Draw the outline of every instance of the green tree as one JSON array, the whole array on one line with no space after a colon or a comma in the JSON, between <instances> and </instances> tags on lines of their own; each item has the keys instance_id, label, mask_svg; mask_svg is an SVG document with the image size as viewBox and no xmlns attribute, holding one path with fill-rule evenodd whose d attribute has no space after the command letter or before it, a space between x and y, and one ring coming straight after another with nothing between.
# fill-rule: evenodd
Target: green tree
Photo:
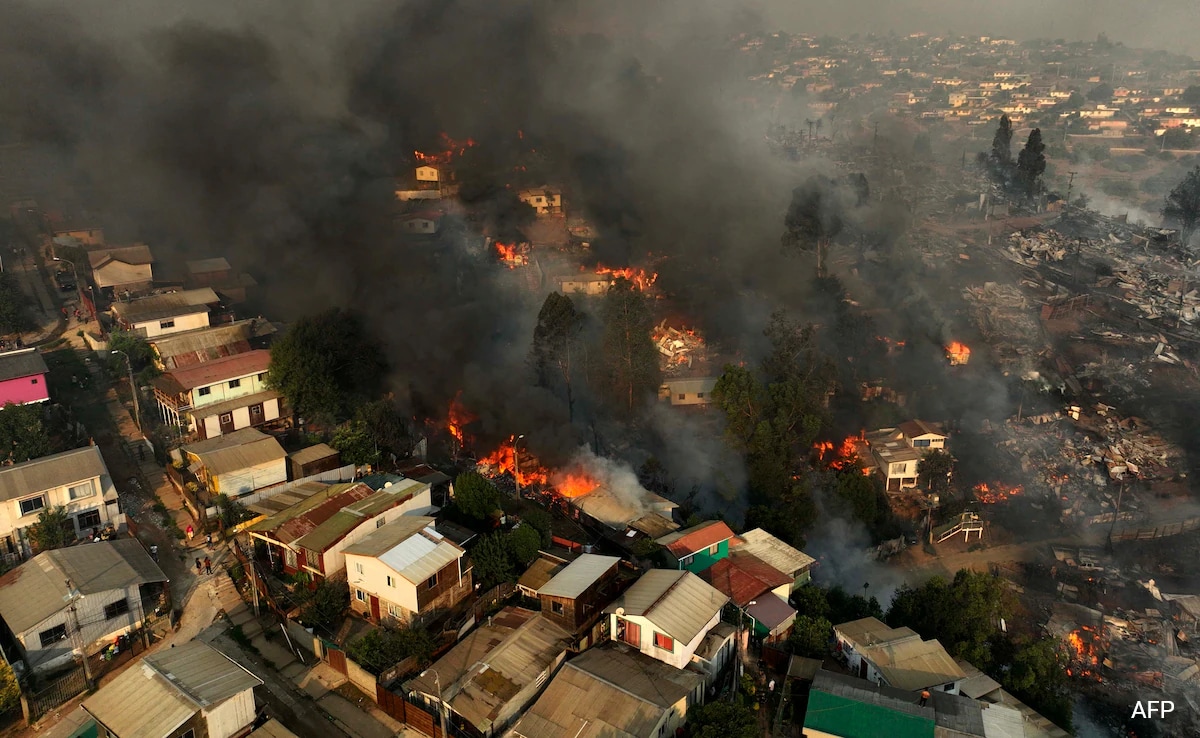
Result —
<instances>
[{"instance_id":1,"label":"green tree","mask_svg":"<svg viewBox=\"0 0 1200 738\"><path fill-rule=\"evenodd\" d=\"M1040 128L1034 128L1030 133L1025 146L1019 154L1017 166L1018 178L1025 190L1026 195L1032 198L1037 192L1040 186L1042 176L1046 168L1045 145L1042 140Z\"/></svg>"},{"instance_id":2,"label":"green tree","mask_svg":"<svg viewBox=\"0 0 1200 738\"><path fill-rule=\"evenodd\" d=\"M578 339L584 325L584 316L576 308L570 297L554 291L545 300L539 314L533 337L531 357L539 386L551 388L561 385L565 392L569 418L573 418L572 377Z\"/></svg>"},{"instance_id":3,"label":"green tree","mask_svg":"<svg viewBox=\"0 0 1200 738\"><path fill-rule=\"evenodd\" d=\"M12 669L7 662L0 661L0 714L5 714L19 707L21 691L19 683Z\"/></svg>"},{"instance_id":4,"label":"green tree","mask_svg":"<svg viewBox=\"0 0 1200 738\"><path fill-rule=\"evenodd\" d=\"M1200 85L1189 85L1184 91L1181 96L1181 100L1186 103L1193 105L1200 104Z\"/></svg>"},{"instance_id":5,"label":"green tree","mask_svg":"<svg viewBox=\"0 0 1200 738\"><path fill-rule=\"evenodd\" d=\"M1170 221L1178 224L1181 230L1182 239L1184 244L1188 244L1200 221L1200 165L1189 171L1184 178L1170 193L1162 210L1163 216Z\"/></svg>"},{"instance_id":6,"label":"green tree","mask_svg":"<svg viewBox=\"0 0 1200 738\"><path fill-rule=\"evenodd\" d=\"M991 669L995 663L991 641L999 632L999 623L1002 618L1011 618L1016 606L1015 599L1004 580L992 575L963 569L949 582L937 575L918 587L903 586L894 597L887 615L887 622L894 627L908 626L926 638L937 638L956 658L964 658L985 671Z\"/></svg>"},{"instance_id":7,"label":"green tree","mask_svg":"<svg viewBox=\"0 0 1200 738\"><path fill-rule=\"evenodd\" d=\"M1011 164L1011 144L1013 136L1013 129L1011 121L1007 115L1002 115L996 132L993 139L991 152L989 160L994 173L1006 172Z\"/></svg>"},{"instance_id":8,"label":"green tree","mask_svg":"<svg viewBox=\"0 0 1200 738\"><path fill-rule=\"evenodd\" d=\"M551 514L544 509L539 507L533 507L522 514L522 521L539 532L540 544L543 548L547 547L551 544L553 520Z\"/></svg>"},{"instance_id":9,"label":"green tree","mask_svg":"<svg viewBox=\"0 0 1200 738\"><path fill-rule=\"evenodd\" d=\"M840 586L835 586L826 593L830 608L829 620L834 623L844 623L868 617L875 617L882 620L884 616L881 606L875 597L868 597L858 594L849 594Z\"/></svg>"},{"instance_id":10,"label":"green tree","mask_svg":"<svg viewBox=\"0 0 1200 738\"><path fill-rule=\"evenodd\" d=\"M918 483L921 487L931 494L945 495L949 492L953 470L955 465L955 459L950 453L942 449L935 449L926 453L918 463L917 471Z\"/></svg>"},{"instance_id":11,"label":"green tree","mask_svg":"<svg viewBox=\"0 0 1200 738\"><path fill-rule=\"evenodd\" d=\"M806 615L798 615L795 620L793 631L789 639L789 644L793 653L810 658L822 658L828 655L833 627L829 620L819 617L813 617Z\"/></svg>"},{"instance_id":12,"label":"green tree","mask_svg":"<svg viewBox=\"0 0 1200 738\"><path fill-rule=\"evenodd\" d=\"M1060 648L1050 639L1024 640L1017 644L1010 666L1002 671L1001 682L1005 688L1027 702L1057 725L1069 731L1072 727L1072 709L1073 701L1066 673L1067 662Z\"/></svg>"},{"instance_id":13,"label":"green tree","mask_svg":"<svg viewBox=\"0 0 1200 738\"><path fill-rule=\"evenodd\" d=\"M499 490L487 479L475 472L464 472L456 478L453 490L453 498L455 507L465 516L480 521L485 519L500 507L501 497Z\"/></svg>"},{"instance_id":14,"label":"green tree","mask_svg":"<svg viewBox=\"0 0 1200 738\"><path fill-rule=\"evenodd\" d=\"M299 615L299 622L327 634L332 634L334 626L339 622L349 604L349 588L345 581L334 581L322 578L303 605Z\"/></svg>"},{"instance_id":15,"label":"green tree","mask_svg":"<svg viewBox=\"0 0 1200 738\"><path fill-rule=\"evenodd\" d=\"M713 403L723 413L725 420L725 436L735 450L746 451L763 416L766 398L765 389L751 370L745 367L730 364L726 365L712 392Z\"/></svg>"},{"instance_id":16,"label":"green tree","mask_svg":"<svg viewBox=\"0 0 1200 738\"><path fill-rule=\"evenodd\" d=\"M310 417L316 415L339 419L350 417L359 405L378 396L387 365L381 350L358 315L334 309L302 318L292 325L272 347L267 384L283 394L298 414Z\"/></svg>"},{"instance_id":17,"label":"green tree","mask_svg":"<svg viewBox=\"0 0 1200 738\"><path fill-rule=\"evenodd\" d=\"M357 409L355 417L356 421L365 425L375 448L377 448L381 456L394 456L399 459L410 457L413 444L413 435L405 415L390 397L363 404Z\"/></svg>"},{"instance_id":18,"label":"green tree","mask_svg":"<svg viewBox=\"0 0 1200 738\"><path fill-rule=\"evenodd\" d=\"M39 514L37 520L29 529L29 536L34 548L40 552L60 548L66 545L74 538L74 532L70 516L65 507L52 507L45 507Z\"/></svg>"},{"instance_id":19,"label":"green tree","mask_svg":"<svg viewBox=\"0 0 1200 738\"><path fill-rule=\"evenodd\" d=\"M807 616L812 619L822 619L827 618L831 611L826 592L823 588L810 583L800 587L793 591L791 599L799 614Z\"/></svg>"},{"instance_id":20,"label":"green tree","mask_svg":"<svg viewBox=\"0 0 1200 738\"><path fill-rule=\"evenodd\" d=\"M836 181L826 176L815 175L793 190L791 203L785 217L785 231L782 237L782 245L788 249L816 252L816 275L820 278L824 273L825 255L832 240L837 237L844 227L844 205L845 193L841 192Z\"/></svg>"},{"instance_id":21,"label":"green tree","mask_svg":"<svg viewBox=\"0 0 1200 738\"><path fill-rule=\"evenodd\" d=\"M482 537L470 552L475 578L486 590L501 583L515 581L515 576L509 549L503 536L497 533L493 533Z\"/></svg>"},{"instance_id":22,"label":"green tree","mask_svg":"<svg viewBox=\"0 0 1200 738\"><path fill-rule=\"evenodd\" d=\"M216 505L223 525L227 528L231 528L252 517L252 513L239 501L224 494L219 494L215 499Z\"/></svg>"},{"instance_id":23,"label":"green tree","mask_svg":"<svg viewBox=\"0 0 1200 738\"><path fill-rule=\"evenodd\" d=\"M651 339L652 319L647 296L636 290L630 281L622 278L616 280L605 296L601 311L604 326L602 338L602 360L609 394L630 412L648 397L656 392L661 382L659 355Z\"/></svg>"},{"instance_id":24,"label":"green tree","mask_svg":"<svg viewBox=\"0 0 1200 738\"><path fill-rule=\"evenodd\" d=\"M378 675L402 661L411 657L415 658L420 666L427 663L434 648L434 641L426 630L418 628L398 628L380 627L370 631L362 637L350 643L346 652L352 659L374 675Z\"/></svg>"},{"instance_id":25,"label":"green tree","mask_svg":"<svg viewBox=\"0 0 1200 738\"><path fill-rule=\"evenodd\" d=\"M356 419L341 424L335 429L330 442L330 446L339 452L343 462L356 465L375 464L379 462L380 452L370 428L364 421Z\"/></svg>"},{"instance_id":26,"label":"green tree","mask_svg":"<svg viewBox=\"0 0 1200 738\"><path fill-rule=\"evenodd\" d=\"M693 738L760 738L762 731L755 711L747 706L722 700L716 700L691 708L688 712L687 726L689 735Z\"/></svg>"},{"instance_id":27,"label":"green tree","mask_svg":"<svg viewBox=\"0 0 1200 738\"><path fill-rule=\"evenodd\" d=\"M873 533L887 517L889 510L886 499L881 499L881 493L874 478L865 475L853 464L850 468L840 471L836 476L833 490L835 503L865 525Z\"/></svg>"},{"instance_id":28,"label":"green tree","mask_svg":"<svg viewBox=\"0 0 1200 738\"><path fill-rule=\"evenodd\" d=\"M108 343L110 350L124 352L129 358L135 371L142 369L152 364L156 357L155 352L146 339L134 333L116 328L110 333ZM123 372L124 366L124 360L118 357L119 364Z\"/></svg>"},{"instance_id":29,"label":"green tree","mask_svg":"<svg viewBox=\"0 0 1200 738\"><path fill-rule=\"evenodd\" d=\"M507 533L505 540L506 546L515 563L523 569L538 556L541 543L541 534L531 525L526 524L514 528Z\"/></svg>"},{"instance_id":30,"label":"green tree","mask_svg":"<svg viewBox=\"0 0 1200 738\"><path fill-rule=\"evenodd\" d=\"M0 409L0 456L0 461L5 460L18 463L52 454L55 450L51 437L42 418L42 408L36 404L24 405L9 404Z\"/></svg>"},{"instance_id":31,"label":"green tree","mask_svg":"<svg viewBox=\"0 0 1200 738\"><path fill-rule=\"evenodd\" d=\"M14 334L34 329L34 324L29 311L31 301L21 290L15 278L7 272L0 272L0 334Z\"/></svg>"}]
</instances>

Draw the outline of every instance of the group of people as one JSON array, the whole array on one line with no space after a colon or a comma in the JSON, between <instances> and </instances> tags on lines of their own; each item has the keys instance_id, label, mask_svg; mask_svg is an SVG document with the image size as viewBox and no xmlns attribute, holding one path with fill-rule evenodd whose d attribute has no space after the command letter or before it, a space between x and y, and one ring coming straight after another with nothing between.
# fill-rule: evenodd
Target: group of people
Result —
<instances>
[{"instance_id":1,"label":"group of people","mask_svg":"<svg viewBox=\"0 0 1200 738\"><path fill-rule=\"evenodd\" d=\"M212 565L211 558L206 556L202 561L199 557L195 559L195 565L197 570L197 574L212 574Z\"/></svg>"}]
</instances>

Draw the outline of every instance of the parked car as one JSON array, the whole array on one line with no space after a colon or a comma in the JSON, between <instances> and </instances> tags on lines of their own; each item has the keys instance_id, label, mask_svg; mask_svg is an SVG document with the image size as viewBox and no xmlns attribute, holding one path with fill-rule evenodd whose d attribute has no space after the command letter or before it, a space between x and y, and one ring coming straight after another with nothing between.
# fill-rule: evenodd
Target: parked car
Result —
<instances>
[{"instance_id":1,"label":"parked car","mask_svg":"<svg viewBox=\"0 0 1200 738\"><path fill-rule=\"evenodd\" d=\"M54 279L60 290L64 292L75 291L77 287L76 281L72 272L70 269L61 269L54 275Z\"/></svg>"}]
</instances>

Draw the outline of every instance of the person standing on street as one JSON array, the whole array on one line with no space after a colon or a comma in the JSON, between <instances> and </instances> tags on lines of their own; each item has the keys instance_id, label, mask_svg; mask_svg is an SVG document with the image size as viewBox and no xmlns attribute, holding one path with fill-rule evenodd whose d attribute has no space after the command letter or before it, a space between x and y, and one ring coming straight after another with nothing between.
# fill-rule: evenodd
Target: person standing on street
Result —
<instances>
[{"instance_id":1,"label":"person standing on street","mask_svg":"<svg viewBox=\"0 0 1200 738\"><path fill-rule=\"evenodd\" d=\"M208 556L204 559L205 571L206 574L212 574L212 565L211 560Z\"/></svg>"},{"instance_id":2,"label":"person standing on street","mask_svg":"<svg viewBox=\"0 0 1200 738\"><path fill-rule=\"evenodd\" d=\"M189 543L193 539L194 533L194 529L192 525L188 525L186 529L186 536Z\"/></svg>"},{"instance_id":3,"label":"person standing on street","mask_svg":"<svg viewBox=\"0 0 1200 738\"><path fill-rule=\"evenodd\" d=\"M197 571L197 575L200 575L202 572L202 562L200 558L195 558L195 566Z\"/></svg>"}]
</instances>

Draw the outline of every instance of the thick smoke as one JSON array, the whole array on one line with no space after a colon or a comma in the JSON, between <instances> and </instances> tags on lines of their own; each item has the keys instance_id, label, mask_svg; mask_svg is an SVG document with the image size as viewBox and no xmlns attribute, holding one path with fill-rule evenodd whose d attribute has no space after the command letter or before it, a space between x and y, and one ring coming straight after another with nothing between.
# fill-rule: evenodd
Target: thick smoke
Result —
<instances>
[{"instance_id":1,"label":"thick smoke","mask_svg":"<svg viewBox=\"0 0 1200 738\"><path fill-rule=\"evenodd\" d=\"M589 478L611 493L613 497L640 516L650 511L646 506L649 493L640 483L636 474L629 465L623 462L595 455L588 447L584 446L579 449L564 473L569 474L576 470L580 470ZM557 482L562 480L551 480Z\"/></svg>"}]
</instances>

